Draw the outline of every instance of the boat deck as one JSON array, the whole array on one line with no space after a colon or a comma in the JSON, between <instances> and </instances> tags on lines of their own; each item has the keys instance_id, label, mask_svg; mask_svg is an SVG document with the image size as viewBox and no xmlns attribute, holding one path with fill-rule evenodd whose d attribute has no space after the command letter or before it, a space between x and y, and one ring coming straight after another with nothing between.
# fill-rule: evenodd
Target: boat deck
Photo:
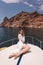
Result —
<instances>
[{"instance_id":1,"label":"boat deck","mask_svg":"<svg viewBox=\"0 0 43 65\"><path fill-rule=\"evenodd\" d=\"M10 52L12 55L12 52L14 52L14 49L15 51L16 52L15 48L16 49L15 45L10 46L7 48L1 51L0 52L0 65L43 65L43 50L37 46L32 44L28 44L30 43L27 44L31 47L30 52L27 53L19 57L15 60L14 58L9 59L8 56L9 58ZM12 49L13 49L13 50L12 50Z\"/></svg>"}]
</instances>

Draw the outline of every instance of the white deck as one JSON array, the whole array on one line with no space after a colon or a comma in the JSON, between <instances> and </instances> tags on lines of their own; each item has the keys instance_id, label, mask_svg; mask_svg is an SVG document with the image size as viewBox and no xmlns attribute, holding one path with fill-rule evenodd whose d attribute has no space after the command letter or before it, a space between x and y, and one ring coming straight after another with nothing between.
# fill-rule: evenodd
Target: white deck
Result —
<instances>
[{"instance_id":1,"label":"white deck","mask_svg":"<svg viewBox=\"0 0 43 65\"><path fill-rule=\"evenodd\" d=\"M42 50L38 47L31 44L27 44L31 47L30 51L32 52L24 54L19 65L43 65L43 50ZM2 51L0 51L0 65L16 65L18 60L18 57L15 61L14 58L10 59L8 58L10 54L14 53L12 52L17 52L17 50L15 46L14 44L13 46L11 46L6 49ZM14 50L15 48L16 50Z\"/></svg>"}]
</instances>

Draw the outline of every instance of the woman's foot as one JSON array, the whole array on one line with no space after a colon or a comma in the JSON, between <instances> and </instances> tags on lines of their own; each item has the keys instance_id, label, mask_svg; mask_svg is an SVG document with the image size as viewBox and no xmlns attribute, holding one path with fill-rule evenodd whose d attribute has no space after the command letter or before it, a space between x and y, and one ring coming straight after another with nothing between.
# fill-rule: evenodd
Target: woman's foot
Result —
<instances>
[{"instance_id":1,"label":"woman's foot","mask_svg":"<svg viewBox=\"0 0 43 65\"><path fill-rule=\"evenodd\" d=\"M13 54L9 56L9 59L13 57L14 57L14 53L11 53Z\"/></svg>"},{"instance_id":2,"label":"woman's foot","mask_svg":"<svg viewBox=\"0 0 43 65\"><path fill-rule=\"evenodd\" d=\"M13 53L13 54L9 56L9 59L14 57L14 59L18 58L19 57L19 53Z\"/></svg>"}]
</instances>

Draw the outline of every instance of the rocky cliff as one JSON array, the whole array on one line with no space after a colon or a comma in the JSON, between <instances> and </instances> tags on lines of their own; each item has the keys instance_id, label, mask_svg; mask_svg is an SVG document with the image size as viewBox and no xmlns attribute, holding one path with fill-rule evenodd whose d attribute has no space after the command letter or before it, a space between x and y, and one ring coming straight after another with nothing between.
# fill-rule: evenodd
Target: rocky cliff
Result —
<instances>
[{"instance_id":1,"label":"rocky cliff","mask_svg":"<svg viewBox=\"0 0 43 65\"><path fill-rule=\"evenodd\" d=\"M43 28L43 14L41 14L37 12L30 13L26 12L23 12L23 11L17 14L18 15L11 17L9 20L6 16L3 21L3 22L0 26L5 27L18 27L23 26L21 27L26 27L31 28L29 27L34 28Z\"/></svg>"}]
</instances>

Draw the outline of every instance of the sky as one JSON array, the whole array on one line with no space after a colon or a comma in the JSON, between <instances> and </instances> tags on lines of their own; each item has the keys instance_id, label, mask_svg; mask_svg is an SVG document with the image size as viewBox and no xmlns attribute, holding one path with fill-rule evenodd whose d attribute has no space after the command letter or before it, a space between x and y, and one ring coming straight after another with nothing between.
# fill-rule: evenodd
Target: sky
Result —
<instances>
[{"instance_id":1,"label":"sky","mask_svg":"<svg viewBox=\"0 0 43 65\"><path fill-rule=\"evenodd\" d=\"M28 12L32 12L37 11L42 14L43 14L43 0L0 0L0 23L2 23L4 18L5 17L6 17L10 18L14 16L20 12L23 11Z\"/></svg>"}]
</instances>

